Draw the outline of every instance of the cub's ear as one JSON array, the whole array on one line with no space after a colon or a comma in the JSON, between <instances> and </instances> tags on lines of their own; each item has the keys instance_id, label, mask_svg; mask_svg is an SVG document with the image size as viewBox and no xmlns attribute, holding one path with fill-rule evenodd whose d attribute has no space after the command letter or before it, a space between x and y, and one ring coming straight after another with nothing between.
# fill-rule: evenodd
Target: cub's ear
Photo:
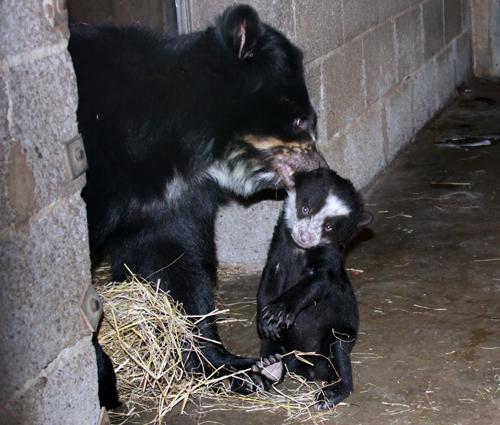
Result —
<instances>
[{"instance_id":1,"label":"cub's ear","mask_svg":"<svg viewBox=\"0 0 500 425\"><path fill-rule=\"evenodd\" d=\"M227 8L218 20L217 25L219 33L221 34L227 47L235 53L239 59L244 60L253 56L255 52L255 48L257 41L265 29L257 13L252 7L245 5L237 5L232 7Z\"/></svg>"},{"instance_id":2,"label":"cub's ear","mask_svg":"<svg viewBox=\"0 0 500 425\"><path fill-rule=\"evenodd\" d=\"M372 214L371 213L367 211L363 211L361 218L358 224L358 228L361 228L359 229L366 227L371 224L374 218Z\"/></svg>"}]
</instances>

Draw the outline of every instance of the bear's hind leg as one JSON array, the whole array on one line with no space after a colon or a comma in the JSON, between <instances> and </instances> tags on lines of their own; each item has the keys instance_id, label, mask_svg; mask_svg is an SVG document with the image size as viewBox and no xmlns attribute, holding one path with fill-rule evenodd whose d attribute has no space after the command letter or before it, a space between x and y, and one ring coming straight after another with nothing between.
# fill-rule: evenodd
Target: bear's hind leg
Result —
<instances>
[{"instance_id":1,"label":"bear's hind leg","mask_svg":"<svg viewBox=\"0 0 500 425\"><path fill-rule=\"evenodd\" d=\"M328 376L321 377L323 381L332 382L321 389L316 398L318 402L317 407L320 409L332 408L347 398L353 392L353 385L352 370L350 354L354 345L355 338L346 334L342 334L342 340L334 336L328 337L325 342L324 353L329 355L330 362L329 371L324 370Z\"/></svg>"}]
</instances>

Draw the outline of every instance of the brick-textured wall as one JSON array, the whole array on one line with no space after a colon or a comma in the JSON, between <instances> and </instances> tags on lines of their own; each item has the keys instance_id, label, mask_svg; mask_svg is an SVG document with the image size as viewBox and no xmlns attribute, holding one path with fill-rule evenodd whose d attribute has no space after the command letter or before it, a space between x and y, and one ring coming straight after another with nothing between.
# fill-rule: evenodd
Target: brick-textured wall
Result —
<instances>
[{"instance_id":1,"label":"brick-textured wall","mask_svg":"<svg viewBox=\"0 0 500 425\"><path fill-rule=\"evenodd\" d=\"M78 135L76 119L77 97L76 83L71 60L66 48L68 37L66 2L62 0L3 0L0 4L0 381L0 424L76 424L96 424L99 413L95 356L90 339L90 332L83 322L79 307L83 293L90 281L90 267L85 206L79 194L86 178L72 179L65 153L65 142Z\"/></svg>"},{"instance_id":2,"label":"brick-textured wall","mask_svg":"<svg viewBox=\"0 0 500 425\"><path fill-rule=\"evenodd\" d=\"M390 162L401 148L412 139L414 135L453 95L455 87L471 75L471 41L469 0L249 0L264 20L280 29L305 51L306 75L311 96L320 118L319 123L320 147L332 168L353 181L357 187L363 188ZM218 223L218 240L219 258L222 263L240 263L252 266L260 266L265 258L267 246L277 215L279 204L269 201L247 208L234 205L222 211ZM191 0L190 9L193 29L203 28L233 0Z\"/></svg>"}]
</instances>

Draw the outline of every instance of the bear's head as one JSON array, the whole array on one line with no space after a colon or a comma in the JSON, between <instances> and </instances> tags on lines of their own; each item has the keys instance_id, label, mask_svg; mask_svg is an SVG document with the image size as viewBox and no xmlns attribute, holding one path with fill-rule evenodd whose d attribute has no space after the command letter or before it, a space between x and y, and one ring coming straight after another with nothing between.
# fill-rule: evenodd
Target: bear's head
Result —
<instances>
[{"instance_id":1,"label":"bear's head","mask_svg":"<svg viewBox=\"0 0 500 425\"><path fill-rule=\"evenodd\" d=\"M241 196L248 196L259 190L293 185L293 173L328 166L316 147L316 131L317 116L311 104L305 82L302 52L277 30L262 22L254 9L243 4L229 8L219 17L213 30L223 52L220 56L225 64L217 69L224 69L226 88L224 115L219 117L218 133L215 139L217 156L208 173L222 186Z\"/></svg>"}]
</instances>

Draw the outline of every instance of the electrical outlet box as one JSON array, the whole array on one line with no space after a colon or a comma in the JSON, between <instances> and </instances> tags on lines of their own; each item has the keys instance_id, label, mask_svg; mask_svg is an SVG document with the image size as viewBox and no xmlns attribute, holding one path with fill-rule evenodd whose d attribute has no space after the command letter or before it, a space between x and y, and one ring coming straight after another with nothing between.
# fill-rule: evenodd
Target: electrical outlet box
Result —
<instances>
[{"instance_id":1,"label":"electrical outlet box","mask_svg":"<svg viewBox=\"0 0 500 425\"><path fill-rule=\"evenodd\" d=\"M83 142L81 135L80 134L66 143L66 151L69 167L71 173L72 179L75 179L81 175L87 170L88 166L87 159Z\"/></svg>"},{"instance_id":2,"label":"electrical outlet box","mask_svg":"<svg viewBox=\"0 0 500 425\"><path fill-rule=\"evenodd\" d=\"M102 303L91 282L88 287L83 296L82 300L80 304L80 310L85 320L85 321L91 332L95 332L97 330L103 310Z\"/></svg>"}]
</instances>

